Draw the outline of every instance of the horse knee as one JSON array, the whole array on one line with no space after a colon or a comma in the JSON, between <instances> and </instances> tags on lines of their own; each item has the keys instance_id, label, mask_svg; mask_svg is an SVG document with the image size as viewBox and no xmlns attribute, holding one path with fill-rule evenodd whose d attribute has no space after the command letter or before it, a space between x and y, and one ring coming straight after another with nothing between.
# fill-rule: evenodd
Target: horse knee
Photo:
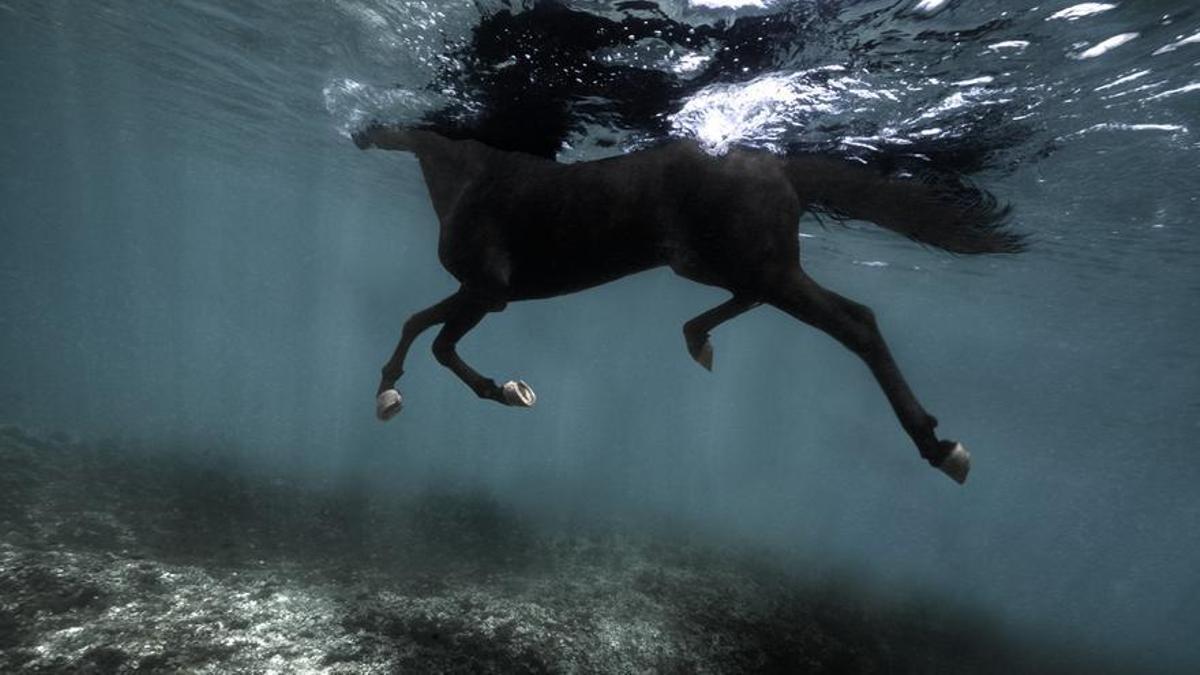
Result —
<instances>
[{"instance_id":1,"label":"horse knee","mask_svg":"<svg viewBox=\"0 0 1200 675\"><path fill-rule=\"evenodd\" d=\"M875 331L878 327L874 311L870 307L854 302L849 302L847 308L847 312L856 323L871 331Z\"/></svg>"},{"instance_id":2,"label":"horse knee","mask_svg":"<svg viewBox=\"0 0 1200 675\"><path fill-rule=\"evenodd\" d=\"M441 365L448 366L452 363L455 357L455 343L440 336L434 340L432 347L432 351L435 358Z\"/></svg>"},{"instance_id":3,"label":"horse knee","mask_svg":"<svg viewBox=\"0 0 1200 675\"><path fill-rule=\"evenodd\" d=\"M860 353L869 352L877 348L882 339L874 313L869 307L852 302L847 308L846 313L850 319L847 339L851 348Z\"/></svg>"},{"instance_id":4,"label":"horse knee","mask_svg":"<svg viewBox=\"0 0 1200 675\"><path fill-rule=\"evenodd\" d=\"M406 320L402 328L402 339L413 340L422 332L425 327L425 323L419 320L417 315L413 315Z\"/></svg>"}]
</instances>

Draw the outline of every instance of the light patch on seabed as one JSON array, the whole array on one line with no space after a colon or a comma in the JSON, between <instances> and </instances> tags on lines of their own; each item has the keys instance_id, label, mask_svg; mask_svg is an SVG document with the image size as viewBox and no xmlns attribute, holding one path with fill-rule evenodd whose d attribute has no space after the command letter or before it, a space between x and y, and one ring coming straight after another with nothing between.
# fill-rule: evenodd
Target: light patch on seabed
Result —
<instances>
[{"instance_id":1,"label":"light patch on seabed","mask_svg":"<svg viewBox=\"0 0 1200 675\"><path fill-rule=\"evenodd\" d=\"M1160 80L1130 89L1103 96L1102 99L1107 101L1121 98L1127 96L1136 95L1159 88L1167 82L1167 80Z\"/></svg>"},{"instance_id":2,"label":"light patch on seabed","mask_svg":"<svg viewBox=\"0 0 1200 675\"><path fill-rule=\"evenodd\" d=\"M1146 69L1119 78L1109 83L1096 87L1094 91L1101 91L1116 87L1139 79L1151 73L1153 71Z\"/></svg>"},{"instance_id":3,"label":"light patch on seabed","mask_svg":"<svg viewBox=\"0 0 1200 675\"><path fill-rule=\"evenodd\" d=\"M988 45L985 50L999 52L1005 50L1017 50L1022 51L1027 48L1030 44L1028 41L1016 40L1005 41Z\"/></svg>"},{"instance_id":4,"label":"light patch on seabed","mask_svg":"<svg viewBox=\"0 0 1200 675\"><path fill-rule=\"evenodd\" d=\"M926 120L934 119L947 112L970 106L974 104L985 104L989 102L979 100L975 98L988 94L987 90L980 87L973 87L964 91L952 93L936 105L930 108L912 120L911 124ZM924 132L918 132L918 135L926 135L929 129ZM934 133L940 133L941 129L936 129Z\"/></svg>"},{"instance_id":5,"label":"light patch on seabed","mask_svg":"<svg viewBox=\"0 0 1200 675\"><path fill-rule=\"evenodd\" d=\"M1073 58L1080 60L1098 57L1137 38L1140 34L1134 31L1129 33L1123 33L1109 38L1077 54Z\"/></svg>"},{"instance_id":6,"label":"light patch on seabed","mask_svg":"<svg viewBox=\"0 0 1200 675\"><path fill-rule=\"evenodd\" d=\"M921 0L913 7L914 11L920 12L931 13L938 10L948 2L948 0Z\"/></svg>"},{"instance_id":7,"label":"light patch on seabed","mask_svg":"<svg viewBox=\"0 0 1200 675\"><path fill-rule=\"evenodd\" d=\"M691 0L690 4L695 7L700 7L718 9L739 9L748 7L761 8L765 8L770 0Z\"/></svg>"},{"instance_id":8,"label":"light patch on seabed","mask_svg":"<svg viewBox=\"0 0 1200 675\"><path fill-rule=\"evenodd\" d=\"M1096 124L1064 136L1063 138L1073 138L1100 131L1154 131L1178 134L1184 134L1189 133L1188 128L1183 125L1143 123L1138 124L1122 123L1110 123Z\"/></svg>"},{"instance_id":9,"label":"light patch on seabed","mask_svg":"<svg viewBox=\"0 0 1200 675\"><path fill-rule=\"evenodd\" d=\"M1074 21L1084 17L1094 15L1117 8L1117 4L1088 2L1075 5L1059 11L1047 17L1047 21L1052 20L1061 20Z\"/></svg>"},{"instance_id":10,"label":"light patch on seabed","mask_svg":"<svg viewBox=\"0 0 1200 675\"><path fill-rule=\"evenodd\" d=\"M1145 100L1150 101L1157 100L1193 91L1200 90L1200 82L1194 82L1178 88L1162 92L1149 97Z\"/></svg>"},{"instance_id":11,"label":"light patch on seabed","mask_svg":"<svg viewBox=\"0 0 1200 675\"><path fill-rule=\"evenodd\" d=\"M1153 52L1152 56L1156 56L1171 52L1190 44L1200 44L1200 31L1190 36L1183 38L1164 46Z\"/></svg>"},{"instance_id":12,"label":"light patch on seabed","mask_svg":"<svg viewBox=\"0 0 1200 675\"><path fill-rule=\"evenodd\" d=\"M856 147L861 148L875 152L879 150L878 146L865 141L868 140L874 140L873 137L865 140L852 138L845 138L841 140L840 145L844 147Z\"/></svg>"}]
</instances>

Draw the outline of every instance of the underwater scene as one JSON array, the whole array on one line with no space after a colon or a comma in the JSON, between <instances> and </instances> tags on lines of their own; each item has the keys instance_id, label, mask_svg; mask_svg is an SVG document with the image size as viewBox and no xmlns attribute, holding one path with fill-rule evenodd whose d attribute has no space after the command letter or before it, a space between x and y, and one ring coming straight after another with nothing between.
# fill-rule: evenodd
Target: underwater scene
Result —
<instances>
[{"instance_id":1,"label":"underwater scene","mask_svg":"<svg viewBox=\"0 0 1200 675\"><path fill-rule=\"evenodd\" d=\"M0 0L0 673L1200 673L1200 3L1181 0Z\"/></svg>"}]
</instances>

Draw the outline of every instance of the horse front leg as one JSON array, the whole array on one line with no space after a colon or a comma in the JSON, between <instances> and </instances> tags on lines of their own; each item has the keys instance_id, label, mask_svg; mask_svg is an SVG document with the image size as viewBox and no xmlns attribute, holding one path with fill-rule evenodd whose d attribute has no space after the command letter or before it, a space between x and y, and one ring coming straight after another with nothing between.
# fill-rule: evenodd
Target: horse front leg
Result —
<instances>
[{"instance_id":1,"label":"horse front leg","mask_svg":"<svg viewBox=\"0 0 1200 675\"><path fill-rule=\"evenodd\" d=\"M536 401L536 393L522 380L510 381L501 386L491 379L485 377L471 367L457 354L456 345L462 337L476 326L488 312L502 310L505 303L492 303L482 298L464 301L445 322L432 345L434 355L438 362L449 369L481 398L493 400L509 406L522 407L532 407Z\"/></svg>"},{"instance_id":2,"label":"horse front leg","mask_svg":"<svg viewBox=\"0 0 1200 675\"><path fill-rule=\"evenodd\" d=\"M938 439L935 433L937 420L925 411L906 382L876 324L873 313L869 308L823 288L796 268L773 290L769 302L792 316L825 332L854 352L866 363L887 397L902 426L916 445L922 457L960 484L965 482L970 466L970 455L960 443Z\"/></svg>"},{"instance_id":3,"label":"horse front leg","mask_svg":"<svg viewBox=\"0 0 1200 675\"><path fill-rule=\"evenodd\" d=\"M395 387L396 383L403 374L403 367L408 352L413 342L428 328L445 322L463 301L463 291L460 290L432 306L411 315L404 324L401 336L390 359L382 368L381 379L376 396L376 415L382 421L389 420L401 411L403 398Z\"/></svg>"}]
</instances>

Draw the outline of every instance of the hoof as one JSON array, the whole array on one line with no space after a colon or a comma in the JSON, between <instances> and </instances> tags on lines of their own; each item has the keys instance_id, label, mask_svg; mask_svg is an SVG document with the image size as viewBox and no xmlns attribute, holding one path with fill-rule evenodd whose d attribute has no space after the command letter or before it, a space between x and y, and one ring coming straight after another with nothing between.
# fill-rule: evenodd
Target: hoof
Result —
<instances>
[{"instance_id":1,"label":"hoof","mask_svg":"<svg viewBox=\"0 0 1200 675\"><path fill-rule=\"evenodd\" d=\"M937 467L941 471L960 484L964 484L967 478L970 467L970 454L962 444L955 442L949 453Z\"/></svg>"},{"instance_id":2,"label":"hoof","mask_svg":"<svg viewBox=\"0 0 1200 675\"><path fill-rule=\"evenodd\" d=\"M402 410L402 398L399 392L394 389L389 389L382 392L377 396L376 403L376 414L378 419L382 421L388 421Z\"/></svg>"},{"instance_id":3,"label":"hoof","mask_svg":"<svg viewBox=\"0 0 1200 675\"><path fill-rule=\"evenodd\" d=\"M506 382L502 388L505 403L511 406L524 407L533 407L536 402L536 395L530 386L524 382L519 380Z\"/></svg>"},{"instance_id":4,"label":"hoof","mask_svg":"<svg viewBox=\"0 0 1200 675\"><path fill-rule=\"evenodd\" d=\"M713 348L710 341L706 339L701 345L693 347L689 344L689 353L696 362L707 370L711 372L713 368Z\"/></svg>"}]
</instances>

